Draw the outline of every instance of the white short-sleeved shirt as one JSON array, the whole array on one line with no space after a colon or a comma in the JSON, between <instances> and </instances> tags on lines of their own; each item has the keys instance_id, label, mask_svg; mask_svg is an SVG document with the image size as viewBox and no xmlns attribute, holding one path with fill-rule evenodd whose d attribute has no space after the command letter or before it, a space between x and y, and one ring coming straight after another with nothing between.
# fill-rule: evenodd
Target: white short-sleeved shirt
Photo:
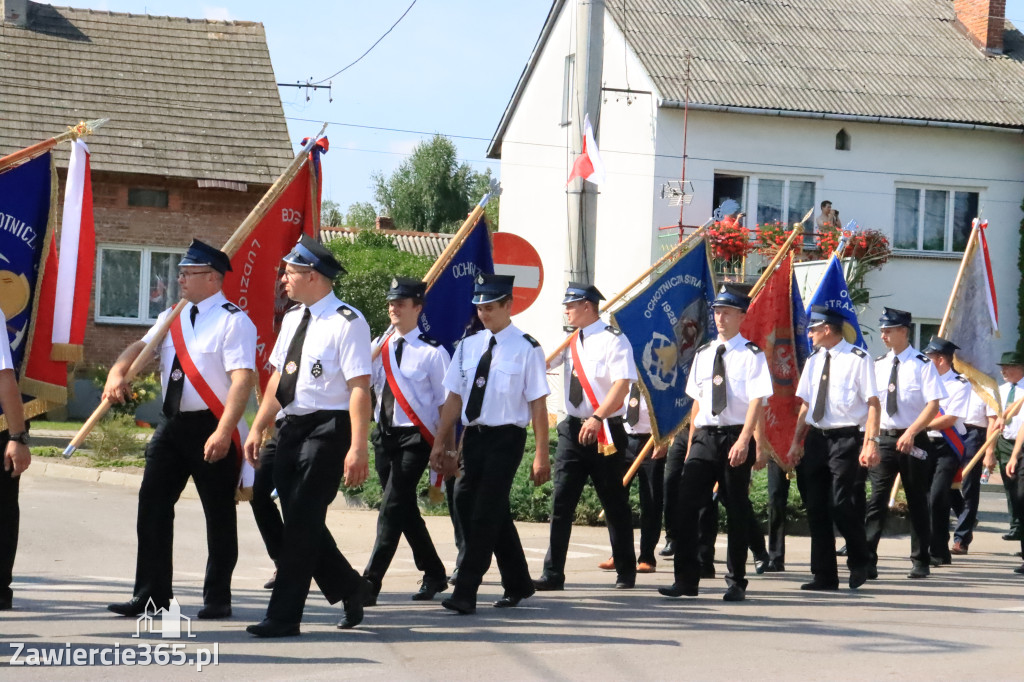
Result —
<instances>
[{"instance_id":1,"label":"white short-sleeved shirt","mask_svg":"<svg viewBox=\"0 0 1024 682\"><path fill-rule=\"evenodd\" d=\"M987 415L988 405L982 397L976 391L972 389L970 395L968 405L968 412L964 421L966 425L983 428L987 428L988 424Z\"/></svg>"},{"instance_id":2,"label":"white short-sleeved shirt","mask_svg":"<svg viewBox=\"0 0 1024 682\"><path fill-rule=\"evenodd\" d=\"M229 373L238 369L255 370L256 327L247 314L228 301L222 292L218 292L195 304L187 303L180 315L182 334L188 353L200 374L221 402L225 401L231 384ZM161 341L158 348L164 394L171 375L175 353L172 336L169 331ZM180 405L181 412L201 411L209 408L185 375ZM149 343L170 312L170 308L159 315L156 323L147 332L141 341ZM192 305L198 308L194 329L190 321Z\"/></svg>"},{"instance_id":3,"label":"white short-sleeved shirt","mask_svg":"<svg viewBox=\"0 0 1024 682\"><path fill-rule=\"evenodd\" d=\"M582 341L579 346L584 373L589 380L599 406L615 382L624 379L635 382L637 375L632 348L628 340L621 332L604 321L599 319L581 330ZM573 406L568 399L573 366L571 347L564 350L563 380L566 412L569 416L583 418L591 416L595 409L585 395L579 406ZM618 409L603 417L623 416L627 407L623 404Z\"/></svg>"},{"instance_id":4,"label":"white short-sleeved shirt","mask_svg":"<svg viewBox=\"0 0 1024 682\"><path fill-rule=\"evenodd\" d=\"M0 370L10 369L14 369L10 344L9 334L0 334L3 338L0 342ZM6 317L0 311L0 324L6 330Z\"/></svg>"},{"instance_id":5,"label":"white short-sleeved shirt","mask_svg":"<svg viewBox=\"0 0 1024 682\"><path fill-rule=\"evenodd\" d=\"M968 413L970 398L972 391L969 381L954 371L948 370L945 374L941 374L940 378L947 393L947 398L940 400L940 408L945 415L958 417L954 427L958 434L963 435L967 433L964 424L964 420ZM926 434L933 439L942 437L941 431L929 430Z\"/></svg>"},{"instance_id":6,"label":"white short-sleeved shirt","mask_svg":"<svg viewBox=\"0 0 1024 682\"><path fill-rule=\"evenodd\" d=\"M495 335L485 329L464 339L456 349L444 379L444 387L451 392L459 394L462 400L462 424L467 425L495 426L514 425L525 428L531 419L529 403L551 393L547 383L544 350L534 341L511 323ZM465 411L481 357L488 347L492 336L495 340L480 416L470 423L466 418Z\"/></svg>"},{"instance_id":7,"label":"white short-sleeved shirt","mask_svg":"<svg viewBox=\"0 0 1024 682\"><path fill-rule=\"evenodd\" d=\"M881 406L880 429L906 429L917 419L930 401L944 399L948 395L932 362L916 349L909 345L898 357L900 361L898 368L897 413L890 417L886 410L886 403L889 390L889 380L893 363L894 354L892 350L875 360L875 379Z\"/></svg>"},{"instance_id":8,"label":"white short-sleeved shirt","mask_svg":"<svg viewBox=\"0 0 1024 682\"><path fill-rule=\"evenodd\" d=\"M830 429L856 426L865 427L868 411L868 400L877 395L873 363L866 351L842 340L830 349L819 347L808 359L801 374L796 393L808 406L806 423L821 429ZM828 391L824 416L818 423L812 419L825 362L827 355L831 356L829 363Z\"/></svg>"},{"instance_id":9,"label":"white short-sleeved shirt","mask_svg":"<svg viewBox=\"0 0 1024 682\"><path fill-rule=\"evenodd\" d=\"M635 426L631 426L628 422L624 421L624 427L626 432L630 434L651 434L651 428L650 417L646 400L641 394L635 397L631 396L627 398L627 412L633 400L638 400L638 420Z\"/></svg>"},{"instance_id":10,"label":"white short-sleeved shirt","mask_svg":"<svg viewBox=\"0 0 1024 682\"><path fill-rule=\"evenodd\" d=\"M698 349L686 384L686 394L699 402L699 409L694 422L695 427L743 425L751 400L767 398L773 394L773 385L763 351L738 333L727 341L720 337ZM723 344L727 347L723 357L726 370L727 405L725 410L717 416L712 415L713 368L717 347Z\"/></svg>"},{"instance_id":11,"label":"white short-sleeved shirt","mask_svg":"<svg viewBox=\"0 0 1024 682\"><path fill-rule=\"evenodd\" d=\"M311 316L302 348L300 361L295 369L298 373L294 400L279 412L278 416L307 414L322 410L348 410L350 397L349 380L362 376L370 376L372 370L369 326L360 312L342 302L332 292L309 307ZM283 375L289 347L306 309L306 305L298 305L287 312L270 358L271 366Z\"/></svg>"},{"instance_id":12,"label":"white short-sleeved shirt","mask_svg":"<svg viewBox=\"0 0 1024 682\"><path fill-rule=\"evenodd\" d=\"M1024 397L1024 379L1014 385L1009 382L1005 382L999 386L999 393L1002 410L1005 411L1012 403L1017 401ZM1002 432L1002 436L1007 439L1011 440L1015 439L1019 430L1024 422L1024 410L1021 410L1014 418L1007 422ZM994 417L998 415L991 407L987 407L986 415ZM1015 386L1013 400L1010 399L1010 388Z\"/></svg>"},{"instance_id":13,"label":"white short-sleeved shirt","mask_svg":"<svg viewBox=\"0 0 1024 682\"><path fill-rule=\"evenodd\" d=\"M389 353L394 357L398 338L404 338L401 362L398 369L402 376L401 380L412 396L407 396L416 411L416 404L424 408L425 414L418 415L428 428L436 427L439 417L439 408L445 402L446 392L443 383L445 374L450 363L450 355L440 344L423 333L417 326L403 337L397 330L388 338ZM387 381L381 352L373 363L373 384L377 399L374 409L374 419L379 422L384 387ZM392 427L411 427L413 423L401 406L400 402L395 400Z\"/></svg>"}]
</instances>

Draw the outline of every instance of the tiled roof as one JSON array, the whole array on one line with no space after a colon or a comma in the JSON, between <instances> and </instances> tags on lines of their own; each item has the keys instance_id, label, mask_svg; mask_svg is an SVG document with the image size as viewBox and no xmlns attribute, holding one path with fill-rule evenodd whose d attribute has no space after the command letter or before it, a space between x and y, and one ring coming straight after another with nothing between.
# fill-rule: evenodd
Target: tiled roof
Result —
<instances>
[{"instance_id":1,"label":"tiled roof","mask_svg":"<svg viewBox=\"0 0 1024 682\"><path fill-rule=\"evenodd\" d=\"M454 235L443 233L431 233L386 229L378 229L379 232L392 238L394 243L399 250L417 255L426 256L437 259L451 241ZM352 242L361 228L337 227L321 229L321 241L326 242L336 239L344 239Z\"/></svg>"},{"instance_id":2,"label":"tiled roof","mask_svg":"<svg viewBox=\"0 0 1024 682\"><path fill-rule=\"evenodd\" d=\"M88 140L94 170L271 184L293 156L263 28L261 23L199 20L85 10L29 3L29 25L23 28L0 22L0 154L6 154L57 134L81 120L108 117L112 120ZM58 164L66 165L68 145L61 145L57 154Z\"/></svg>"},{"instance_id":3,"label":"tiled roof","mask_svg":"<svg viewBox=\"0 0 1024 682\"><path fill-rule=\"evenodd\" d=\"M606 0L607 11L648 73L664 103L679 104L685 100L686 51L692 55L690 101L698 106L971 124L1024 128L1024 36L1006 21L1003 55L987 55L973 44L956 21L952 0ZM500 157L501 139L565 1L556 0L487 153Z\"/></svg>"}]
</instances>

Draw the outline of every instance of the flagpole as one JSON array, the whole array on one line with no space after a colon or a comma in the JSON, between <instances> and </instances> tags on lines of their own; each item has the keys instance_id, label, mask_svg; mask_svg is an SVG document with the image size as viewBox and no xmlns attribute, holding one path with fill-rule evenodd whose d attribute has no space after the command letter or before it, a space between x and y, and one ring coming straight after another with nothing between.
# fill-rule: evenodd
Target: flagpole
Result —
<instances>
[{"instance_id":1,"label":"flagpole","mask_svg":"<svg viewBox=\"0 0 1024 682\"><path fill-rule=\"evenodd\" d=\"M650 452L655 446L655 441L652 435L641 450L637 455L635 460L625 475L622 480L623 487L626 488L630 485L632 479Z\"/></svg>"},{"instance_id":2,"label":"flagpole","mask_svg":"<svg viewBox=\"0 0 1024 682\"><path fill-rule=\"evenodd\" d=\"M978 238L978 233L980 229L980 222L978 218L974 218L973 224L968 243L961 261L958 271L940 326L938 335L943 338L947 330L955 299L965 274L968 261L975 251Z\"/></svg>"},{"instance_id":3,"label":"flagpole","mask_svg":"<svg viewBox=\"0 0 1024 682\"><path fill-rule=\"evenodd\" d=\"M777 266L789 251L797 237L803 233L803 227L805 222L814 212L813 206L800 222L794 224L792 231L790 235L779 249L761 275L748 294L752 299L761 291Z\"/></svg>"},{"instance_id":4,"label":"flagpole","mask_svg":"<svg viewBox=\"0 0 1024 682\"><path fill-rule=\"evenodd\" d=\"M963 467L962 476L966 477L971 470L982 458L985 452L997 439L1001 435L1001 431L995 431L989 436L969 463ZM1011 420L1019 413L1024 405L1024 396L1007 407L1003 414L1003 418L1004 422Z\"/></svg>"},{"instance_id":5,"label":"flagpole","mask_svg":"<svg viewBox=\"0 0 1024 682\"><path fill-rule=\"evenodd\" d=\"M73 140L93 133L104 124L109 121L109 117L87 121L83 121L75 126L68 127L67 131L51 138L37 143L8 155L0 158L0 172L5 171L13 166L36 157L53 148L64 141Z\"/></svg>"},{"instance_id":6,"label":"flagpole","mask_svg":"<svg viewBox=\"0 0 1024 682\"><path fill-rule=\"evenodd\" d=\"M491 198L500 196L502 190L497 180L492 180L488 190L471 212L442 253L427 272L423 279L427 284L427 291L431 288L441 274L448 265L481 217L487 204Z\"/></svg>"},{"instance_id":7,"label":"flagpole","mask_svg":"<svg viewBox=\"0 0 1024 682\"><path fill-rule=\"evenodd\" d=\"M221 250L230 258L252 232L262 218L266 215L308 158L309 152L325 131L327 125L325 122L320 132L308 140L286 169L252 210L223 246ZM154 335L131 364L125 373L124 380L130 382L151 359L157 346L163 339L173 322L179 315L188 302L184 297L178 302L156 330ZM64 458L70 458L83 443L93 428L114 404L108 399L104 399L82 426L63 452Z\"/></svg>"},{"instance_id":8,"label":"flagpole","mask_svg":"<svg viewBox=\"0 0 1024 682\"><path fill-rule=\"evenodd\" d=\"M659 267L670 260L678 256L681 251L699 236L703 236L707 227L713 223L713 217L699 227L694 233L678 244L660 259L653 264L632 282L620 290L620 292L604 303L600 310L601 313L607 312L613 305L623 298L646 278L652 274ZM561 343L546 359L546 363L549 363L565 350L569 342L569 335Z\"/></svg>"}]
</instances>

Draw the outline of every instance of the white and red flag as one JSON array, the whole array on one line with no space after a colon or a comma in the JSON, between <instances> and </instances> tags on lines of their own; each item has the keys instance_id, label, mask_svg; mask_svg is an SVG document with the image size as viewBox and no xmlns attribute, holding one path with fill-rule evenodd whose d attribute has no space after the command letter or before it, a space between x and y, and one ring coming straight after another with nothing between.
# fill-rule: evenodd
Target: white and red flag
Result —
<instances>
[{"instance_id":1,"label":"white and red flag","mask_svg":"<svg viewBox=\"0 0 1024 682\"><path fill-rule=\"evenodd\" d=\"M606 178L605 167L600 155L588 114L584 122L584 130L583 149L581 154L575 161L566 185L572 182L575 177L580 177L596 185L604 182Z\"/></svg>"}]
</instances>

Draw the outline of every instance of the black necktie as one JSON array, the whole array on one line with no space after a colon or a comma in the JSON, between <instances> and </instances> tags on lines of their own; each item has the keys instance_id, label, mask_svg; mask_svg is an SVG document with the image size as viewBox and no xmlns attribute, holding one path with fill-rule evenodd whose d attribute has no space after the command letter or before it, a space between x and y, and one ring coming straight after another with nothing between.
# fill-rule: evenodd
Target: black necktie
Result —
<instances>
[{"instance_id":1,"label":"black necktie","mask_svg":"<svg viewBox=\"0 0 1024 682\"><path fill-rule=\"evenodd\" d=\"M394 406L395 398L390 386L390 382L385 380L381 396L381 402L380 423L385 428L392 426L394 415ZM396 366L400 367L405 339L400 337L396 340L394 349Z\"/></svg>"},{"instance_id":2,"label":"black necktie","mask_svg":"<svg viewBox=\"0 0 1024 682\"><path fill-rule=\"evenodd\" d=\"M726 410L727 405L726 382L726 373L724 359L724 355L727 347L723 344L717 347L713 365L712 390L712 415L717 416Z\"/></svg>"},{"instance_id":3,"label":"black necktie","mask_svg":"<svg viewBox=\"0 0 1024 682\"><path fill-rule=\"evenodd\" d=\"M820 423L825 414L825 411L829 386L830 363L831 357L830 353L826 349L825 354L825 359L818 387L818 390L812 415L813 421Z\"/></svg>"},{"instance_id":4,"label":"black necktie","mask_svg":"<svg viewBox=\"0 0 1024 682\"><path fill-rule=\"evenodd\" d=\"M578 377L577 370L574 362L571 374L569 389L569 402L574 407L579 407L584 398L584 394L582 385ZM578 334L579 346L583 346L583 334L581 329Z\"/></svg>"},{"instance_id":5,"label":"black necktie","mask_svg":"<svg viewBox=\"0 0 1024 682\"><path fill-rule=\"evenodd\" d=\"M626 415L626 421L631 427L635 427L639 420L641 394L637 383L634 383L631 390Z\"/></svg>"},{"instance_id":6,"label":"black necktie","mask_svg":"<svg viewBox=\"0 0 1024 682\"><path fill-rule=\"evenodd\" d=\"M897 398L898 388L898 367L900 363L898 356L894 356L891 371L887 388L886 407L886 412L890 417L896 414L898 410Z\"/></svg>"},{"instance_id":7,"label":"black necktie","mask_svg":"<svg viewBox=\"0 0 1024 682\"><path fill-rule=\"evenodd\" d=\"M301 362L302 348L311 317L311 311L307 307L291 341L285 360L284 370L280 377L276 393L276 397L281 407L285 407L293 401L298 380L298 372Z\"/></svg>"},{"instance_id":8,"label":"black necktie","mask_svg":"<svg viewBox=\"0 0 1024 682\"><path fill-rule=\"evenodd\" d=\"M472 387L468 399L465 412L467 421L472 422L480 416L485 390L487 384L493 349L496 344L496 338L492 336L487 349L480 358Z\"/></svg>"},{"instance_id":9,"label":"black necktie","mask_svg":"<svg viewBox=\"0 0 1024 682\"><path fill-rule=\"evenodd\" d=\"M175 416L180 410L180 403L182 395L184 382L184 375L180 361L176 353L172 363L170 375L163 405L163 411L166 416L171 417ZM193 328L195 327L195 319L199 312L197 306L193 305L190 310L190 321Z\"/></svg>"}]
</instances>

